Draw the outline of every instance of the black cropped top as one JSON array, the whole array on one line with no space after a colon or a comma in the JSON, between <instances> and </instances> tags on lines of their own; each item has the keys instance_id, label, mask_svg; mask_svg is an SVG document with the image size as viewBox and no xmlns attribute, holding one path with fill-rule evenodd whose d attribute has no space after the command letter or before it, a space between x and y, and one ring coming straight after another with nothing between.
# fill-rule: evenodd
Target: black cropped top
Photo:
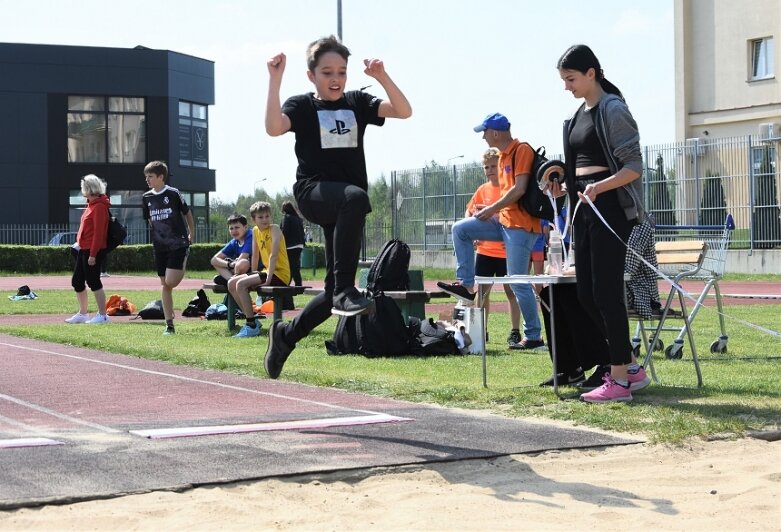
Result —
<instances>
[{"instance_id":1,"label":"black cropped top","mask_svg":"<svg viewBox=\"0 0 781 532\"><path fill-rule=\"evenodd\" d=\"M608 164L596 133L593 118L593 113L597 112L598 106L596 106L588 110L583 107L577 112L574 125L571 130L569 140L571 146L576 154L576 168L595 166L608 167Z\"/></svg>"}]
</instances>

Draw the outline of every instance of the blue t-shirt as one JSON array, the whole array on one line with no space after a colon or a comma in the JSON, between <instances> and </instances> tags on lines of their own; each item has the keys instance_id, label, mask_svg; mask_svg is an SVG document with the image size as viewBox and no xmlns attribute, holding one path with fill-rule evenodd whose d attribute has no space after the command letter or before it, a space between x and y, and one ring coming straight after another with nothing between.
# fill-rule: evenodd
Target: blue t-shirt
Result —
<instances>
[{"instance_id":1,"label":"blue t-shirt","mask_svg":"<svg viewBox=\"0 0 781 532\"><path fill-rule=\"evenodd\" d=\"M233 239L222 248L221 252L230 259L236 259L243 253L247 253L251 261L253 245L252 230L248 228L244 236L244 243L241 245L237 239Z\"/></svg>"}]
</instances>

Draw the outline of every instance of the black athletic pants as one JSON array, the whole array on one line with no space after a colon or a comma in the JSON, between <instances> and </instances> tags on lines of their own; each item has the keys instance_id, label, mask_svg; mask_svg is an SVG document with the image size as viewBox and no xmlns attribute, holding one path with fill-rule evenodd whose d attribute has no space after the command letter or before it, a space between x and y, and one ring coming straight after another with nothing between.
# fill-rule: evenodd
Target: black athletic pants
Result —
<instances>
[{"instance_id":1,"label":"black athletic pants","mask_svg":"<svg viewBox=\"0 0 781 532\"><path fill-rule=\"evenodd\" d=\"M342 182L299 180L294 187L294 193L297 204L305 219L322 227L325 239L326 277L323 293L311 299L299 315L288 324L284 332L285 342L292 347L301 339L305 337L316 327L330 317L333 304L333 296L345 289L354 286L366 215L370 212L370 204L367 192L358 186Z\"/></svg>"},{"instance_id":2,"label":"black athletic pants","mask_svg":"<svg viewBox=\"0 0 781 532\"><path fill-rule=\"evenodd\" d=\"M619 205L617 193L613 190L598 195L594 203L604 218L621 239L616 238L597 216L591 206L585 203L580 205L573 225L578 298L585 312L593 317L608 343L611 365L623 365L631 362L631 346L629 338L628 316L624 295L624 274L626 250L624 243L628 240L633 223L627 220L623 208Z\"/></svg>"}]
</instances>

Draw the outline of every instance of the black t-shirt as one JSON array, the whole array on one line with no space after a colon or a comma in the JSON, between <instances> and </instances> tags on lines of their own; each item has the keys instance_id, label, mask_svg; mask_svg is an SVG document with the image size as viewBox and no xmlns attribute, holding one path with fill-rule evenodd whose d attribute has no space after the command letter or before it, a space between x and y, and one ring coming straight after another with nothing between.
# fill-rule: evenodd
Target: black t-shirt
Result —
<instances>
[{"instance_id":1,"label":"black t-shirt","mask_svg":"<svg viewBox=\"0 0 781 532\"><path fill-rule=\"evenodd\" d=\"M297 180L312 179L322 181L334 181L351 183L366 190L368 186L363 141L364 132L368 124L383 126L385 119L377 115L381 99L361 91L347 91L340 100L333 102L319 100L311 93L290 97L282 107L282 112L289 117L296 138L295 151L298 161Z\"/></svg>"},{"instance_id":2,"label":"black t-shirt","mask_svg":"<svg viewBox=\"0 0 781 532\"><path fill-rule=\"evenodd\" d=\"M593 118L594 114L598 111L598 106L595 106L589 110L580 109L575 118L575 123L571 130L569 140L571 146L576 154L576 168L591 166L597 166L608 167L606 158L595 129Z\"/></svg>"},{"instance_id":3,"label":"black t-shirt","mask_svg":"<svg viewBox=\"0 0 781 532\"><path fill-rule=\"evenodd\" d=\"M305 236L303 223L300 217L293 214L285 213L280 227L286 242L286 246L288 249L305 244Z\"/></svg>"},{"instance_id":4,"label":"black t-shirt","mask_svg":"<svg viewBox=\"0 0 781 532\"><path fill-rule=\"evenodd\" d=\"M188 229L183 217L190 211L189 207L178 189L166 185L158 194L153 189L145 192L142 199L144 220L151 221L152 242L155 248L162 250L174 250L189 246Z\"/></svg>"}]
</instances>

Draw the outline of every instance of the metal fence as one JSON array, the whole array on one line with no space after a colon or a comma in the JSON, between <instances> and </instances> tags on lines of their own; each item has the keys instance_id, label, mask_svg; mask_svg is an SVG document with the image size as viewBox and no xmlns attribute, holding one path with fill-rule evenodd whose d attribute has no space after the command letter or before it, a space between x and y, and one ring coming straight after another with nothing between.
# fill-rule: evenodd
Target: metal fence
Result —
<instances>
[{"instance_id":1,"label":"metal fence","mask_svg":"<svg viewBox=\"0 0 781 532\"><path fill-rule=\"evenodd\" d=\"M717 139L690 139L684 142L651 146L643 148L645 170L643 177L646 207L655 216L657 223L665 225L723 225L727 213L732 213L736 224L730 248L765 249L781 247L781 181L779 177L779 138L760 138L749 136ZM452 249L450 229L453 223L464 215L466 204L478 186L484 182L483 169L476 163L455 166L393 171L391 175L391 190L393 209L393 236L404 240L414 250L431 251ZM373 230L373 226L367 223L367 234Z\"/></svg>"},{"instance_id":2,"label":"metal fence","mask_svg":"<svg viewBox=\"0 0 781 532\"><path fill-rule=\"evenodd\" d=\"M781 180L779 174L780 138L762 138L750 136L714 139L690 139L685 142L648 146L643 149L645 171L643 177L646 207L661 225L720 225L728 212L733 215L736 226L730 245L731 249L762 249L781 248ZM374 256L389 238L401 238L415 251L452 251L451 225L464 215L467 203L476 189L485 180L481 164L475 163L392 171L390 190L391 217L373 213L367 218L362 254L364 258ZM79 224L41 225L0 225L0 243L42 245L53 243L69 244L73 242ZM224 243L229 238L224 222L196 225L196 241ZM129 225L129 243L149 243L148 228L142 223ZM309 225L312 242L323 242L323 236L319 226Z\"/></svg>"},{"instance_id":3,"label":"metal fence","mask_svg":"<svg viewBox=\"0 0 781 532\"><path fill-rule=\"evenodd\" d=\"M70 245L74 243L80 224L5 224L0 226L0 244L33 245ZM230 239L224 222L209 224L196 224L196 242L205 243L212 242L223 243ZM148 227L144 222L127 224L128 234L125 244L145 244L151 242Z\"/></svg>"}]
</instances>

